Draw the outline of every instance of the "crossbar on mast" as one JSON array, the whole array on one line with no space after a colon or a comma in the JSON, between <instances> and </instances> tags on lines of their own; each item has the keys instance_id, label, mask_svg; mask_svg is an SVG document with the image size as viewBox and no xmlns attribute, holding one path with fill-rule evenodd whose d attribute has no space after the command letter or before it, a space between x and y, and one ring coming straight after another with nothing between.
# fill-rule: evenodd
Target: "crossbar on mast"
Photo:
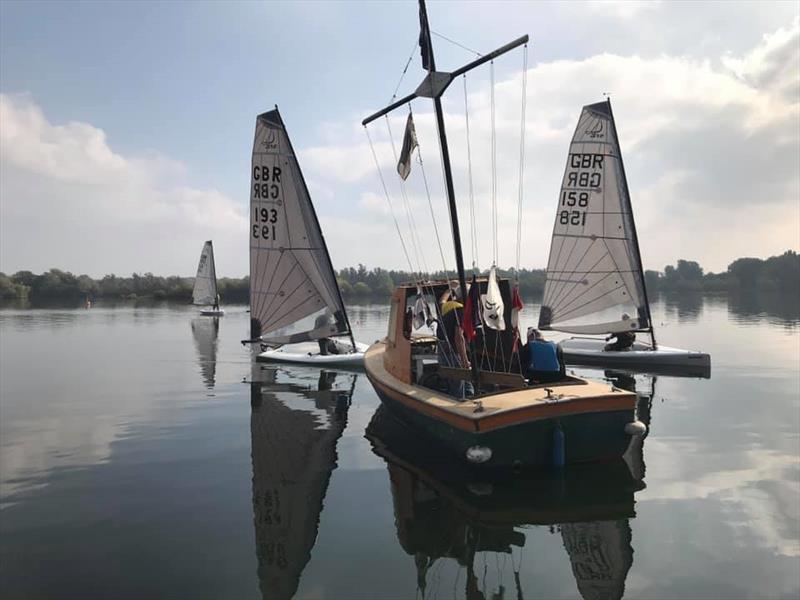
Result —
<instances>
[{"instance_id":1,"label":"crossbar on mast","mask_svg":"<svg viewBox=\"0 0 800 600\"><path fill-rule=\"evenodd\" d=\"M449 74L450 80L447 85L443 86L436 97L440 97L455 78L522 45L528 43L529 39L529 35L525 35L501 47L486 55L481 57L454 71ZM369 116L362 121L362 125L366 125L373 121L406 104L419 96L414 92L396 101L384 108Z\"/></svg>"}]
</instances>

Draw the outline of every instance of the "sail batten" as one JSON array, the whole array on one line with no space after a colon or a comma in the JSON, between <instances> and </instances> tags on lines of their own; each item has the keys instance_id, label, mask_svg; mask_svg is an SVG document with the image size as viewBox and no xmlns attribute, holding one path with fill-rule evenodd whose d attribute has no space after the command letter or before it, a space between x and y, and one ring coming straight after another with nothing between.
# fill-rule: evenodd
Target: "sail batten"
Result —
<instances>
[{"instance_id":1,"label":"sail batten","mask_svg":"<svg viewBox=\"0 0 800 600\"><path fill-rule=\"evenodd\" d=\"M611 333L623 330L645 330L650 327L649 314L630 201L613 117L608 102L584 106L571 142L558 202L539 324L541 328L575 332L607 328L597 333Z\"/></svg>"},{"instance_id":2,"label":"sail batten","mask_svg":"<svg viewBox=\"0 0 800 600\"><path fill-rule=\"evenodd\" d=\"M193 292L193 304L198 305L211 305L215 303L217 294L217 287L213 249L211 240L205 242L202 250L194 283Z\"/></svg>"},{"instance_id":3,"label":"sail batten","mask_svg":"<svg viewBox=\"0 0 800 600\"><path fill-rule=\"evenodd\" d=\"M252 337L274 342L290 338L296 342L349 333L349 327L333 269L310 196L283 122L276 108L257 117L252 158L249 244L250 250L250 296ZM330 323L323 327L309 318L325 315Z\"/></svg>"}]
</instances>

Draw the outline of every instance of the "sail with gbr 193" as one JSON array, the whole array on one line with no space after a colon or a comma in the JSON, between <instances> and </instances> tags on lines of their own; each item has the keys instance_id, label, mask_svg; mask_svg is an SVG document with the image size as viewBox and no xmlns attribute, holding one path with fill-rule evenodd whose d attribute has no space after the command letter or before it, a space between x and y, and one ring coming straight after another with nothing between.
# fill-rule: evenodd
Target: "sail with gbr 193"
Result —
<instances>
[{"instance_id":1,"label":"sail with gbr 193","mask_svg":"<svg viewBox=\"0 0 800 600\"><path fill-rule=\"evenodd\" d=\"M306 184L280 114L277 108L257 116L252 158L249 241L250 249L250 286L251 342L261 344L266 348L257 358L264 360L318 364L359 364L364 356L358 349L367 347L355 343L328 252ZM347 345L329 339L339 336L349 336L351 344ZM286 344L299 344L292 348L278 347Z\"/></svg>"}]
</instances>

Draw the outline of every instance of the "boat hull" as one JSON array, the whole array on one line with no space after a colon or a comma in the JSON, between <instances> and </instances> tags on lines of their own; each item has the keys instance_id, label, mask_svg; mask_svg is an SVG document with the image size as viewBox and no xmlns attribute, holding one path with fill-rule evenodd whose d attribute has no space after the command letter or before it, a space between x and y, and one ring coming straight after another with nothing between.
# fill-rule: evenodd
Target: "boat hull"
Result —
<instances>
[{"instance_id":1,"label":"boat hull","mask_svg":"<svg viewBox=\"0 0 800 600\"><path fill-rule=\"evenodd\" d=\"M276 349L270 349L257 355L256 360L264 362L286 363L325 366L363 366L364 358L364 351L369 347L365 344L356 342L357 351L345 354L339 354L319 355L318 344L296 344L289 347L284 347Z\"/></svg>"},{"instance_id":2,"label":"boat hull","mask_svg":"<svg viewBox=\"0 0 800 600\"><path fill-rule=\"evenodd\" d=\"M645 372L657 374L682 375L701 377L710 377L711 360L709 354L663 346L659 346L655 350L648 344L636 342L631 349L619 351L604 351L605 341L601 339L581 338L570 338L559 343L566 365L583 366L592 366L627 369L638 372Z\"/></svg>"},{"instance_id":3,"label":"boat hull","mask_svg":"<svg viewBox=\"0 0 800 600\"><path fill-rule=\"evenodd\" d=\"M491 449L491 459L475 467L485 469L541 468L554 465L557 461L557 429L563 432L563 457L566 464L609 460L622 457L632 438L626 431L626 425L635 421L635 395L617 390L603 396L548 402L533 402L515 409L479 417L474 416L473 401L460 403L454 399L427 401L422 397L432 392L419 386L409 386L397 381L383 369L377 368L375 359L370 357L371 348L365 361L365 370L382 403L400 418L445 446L459 460L467 462L467 450L476 446ZM514 392L518 394L541 394L542 390L533 389ZM485 404L491 401L490 396L482 399Z\"/></svg>"},{"instance_id":4,"label":"boat hull","mask_svg":"<svg viewBox=\"0 0 800 600\"><path fill-rule=\"evenodd\" d=\"M215 309L205 309L200 311L200 315L203 316L224 316L225 312L223 309L213 310Z\"/></svg>"}]
</instances>

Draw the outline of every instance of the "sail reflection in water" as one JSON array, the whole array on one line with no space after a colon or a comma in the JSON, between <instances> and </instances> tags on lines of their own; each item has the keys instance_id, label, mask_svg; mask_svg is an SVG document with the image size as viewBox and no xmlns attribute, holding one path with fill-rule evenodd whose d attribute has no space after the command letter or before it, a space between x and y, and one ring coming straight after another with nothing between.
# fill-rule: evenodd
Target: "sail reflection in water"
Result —
<instances>
[{"instance_id":1,"label":"sail reflection in water","mask_svg":"<svg viewBox=\"0 0 800 600\"><path fill-rule=\"evenodd\" d=\"M398 541L407 554L414 557L419 594L423 597L437 595L434 587L456 585L467 599L521 598L538 592L523 589L521 574L524 570L522 550L536 532L531 526L548 526L551 532L560 534L580 595L587 600L623 598L627 575L633 561L632 537L629 520L635 517L633 494L646 486L633 472L644 473L642 444L630 449L624 460L568 467L561 471L545 471L519 478L489 479L460 462L454 462L436 445L409 434L406 426L380 406L366 430L375 452L387 462L394 504ZM513 583L499 566L495 581L496 589L487 589L487 565L506 565L509 554L513 568ZM454 559L460 570L452 582L443 578L441 567L434 564L441 558ZM498 553L507 558L488 557L487 553ZM460 568L466 569L466 579L461 577Z\"/></svg>"},{"instance_id":2,"label":"sail reflection in water","mask_svg":"<svg viewBox=\"0 0 800 600\"><path fill-rule=\"evenodd\" d=\"M346 425L347 414L358 374L302 368L278 369L259 364L254 366L253 379L251 383L251 447L253 474L252 485L256 551L259 583L262 596L271 600L291 599L297 589L302 571L308 562L316 539L323 502L331 475L336 466L336 445Z\"/></svg>"},{"instance_id":3,"label":"sail reflection in water","mask_svg":"<svg viewBox=\"0 0 800 600\"><path fill-rule=\"evenodd\" d=\"M200 369L204 383L207 389L213 390L215 383L217 352L217 344L219 329L219 318L215 317L200 317L192 319L191 324L192 332L197 350Z\"/></svg>"}]
</instances>

